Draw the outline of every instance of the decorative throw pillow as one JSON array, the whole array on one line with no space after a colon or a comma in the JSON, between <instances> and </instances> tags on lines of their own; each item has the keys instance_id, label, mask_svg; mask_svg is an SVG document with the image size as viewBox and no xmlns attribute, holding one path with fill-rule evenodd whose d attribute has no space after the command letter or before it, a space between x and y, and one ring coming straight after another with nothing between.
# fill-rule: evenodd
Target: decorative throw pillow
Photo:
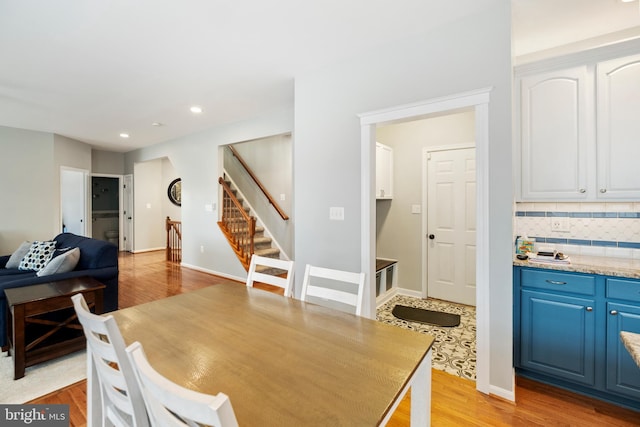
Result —
<instances>
[{"instance_id":1,"label":"decorative throw pillow","mask_svg":"<svg viewBox=\"0 0 640 427\"><path fill-rule=\"evenodd\" d=\"M54 257L46 264L47 265L36 273L38 277L59 273L65 273L74 270L80 258L80 250L77 248L67 248L55 250Z\"/></svg>"},{"instance_id":2,"label":"decorative throw pillow","mask_svg":"<svg viewBox=\"0 0 640 427\"><path fill-rule=\"evenodd\" d=\"M19 247L10 257L5 266L5 268L18 268L24 256L28 253L32 243L33 242L25 241Z\"/></svg>"},{"instance_id":3,"label":"decorative throw pillow","mask_svg":"<svg viewBox=\"0 0 640 427\"><path fill-rule=\"evenodd\" d=\"M55 249L56 243L55 241L34 241L31 246L28 252L22 260L18 268L21 270L28 270L37 271L43 268L49 261L53 255Z\"/></svg>"}]
</instances>

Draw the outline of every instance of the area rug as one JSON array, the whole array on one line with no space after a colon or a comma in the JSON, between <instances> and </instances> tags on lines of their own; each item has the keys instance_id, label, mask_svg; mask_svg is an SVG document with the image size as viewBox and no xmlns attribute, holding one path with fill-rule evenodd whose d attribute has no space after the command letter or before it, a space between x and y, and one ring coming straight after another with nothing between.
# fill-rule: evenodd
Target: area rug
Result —
<instances>
[{"instance_id":1,"label":"area rug","mask_svg":"<svg viewBox=\"0 0 640 427\"><path fill-rule=\"evenodd\" d=\"M400 305L396 305L392 310L392 314L396 317L400 319L412 322L416 322L441 327L457 327L460 323L460 315L437 311Z\"/></svg>"},{"instance_id":2,"label":"area rug","mask_svg":"<svg viewBox=\"0 0 640 427\"><path fill-rule=\"evenodd\" d=\"M432 335L436 339L432 348L432 367L466 379L476 380L476 319L475 307L452 303L434 299L424 299L397 295L377 309L377 320L384 323L411 330ZM455 327L440 327L416 322L412 322L396 318L392 313L393 308L398 304L413 307L456 314L460 315L460 324Z\"/></svg>"},{"instance_id":3,"label":"area rug","mask_svg":"<svg viewBox=\"0 0 640 427\"><path fill-rule=\"evenodd\" d=\"M82 350L62 357L26 368L25 376L18 380L14 380L14 368L12 358L5 352L0 354L0 404L22 404L82 380L86 378L86 352Z\"/></svg>"}]
</instances>

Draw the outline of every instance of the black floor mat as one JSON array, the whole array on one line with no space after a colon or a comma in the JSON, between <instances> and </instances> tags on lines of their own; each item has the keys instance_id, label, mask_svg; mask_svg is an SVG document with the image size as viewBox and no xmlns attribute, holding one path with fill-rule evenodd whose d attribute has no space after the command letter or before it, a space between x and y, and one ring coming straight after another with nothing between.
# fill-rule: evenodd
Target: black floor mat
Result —
<instances>
[{"instance_id":1,"label":"black floor mat","mask_svg":"<svg viewBox=\"0 0 640 427\"><path fill-rule=\"evenodd\" d=\"M403 320L428 324L443 327L454 327L460 325L460 315L453 314L405 306L401 305L397 305L392 309L392 314L396 317Z\"/></svg>"}]
</instances>

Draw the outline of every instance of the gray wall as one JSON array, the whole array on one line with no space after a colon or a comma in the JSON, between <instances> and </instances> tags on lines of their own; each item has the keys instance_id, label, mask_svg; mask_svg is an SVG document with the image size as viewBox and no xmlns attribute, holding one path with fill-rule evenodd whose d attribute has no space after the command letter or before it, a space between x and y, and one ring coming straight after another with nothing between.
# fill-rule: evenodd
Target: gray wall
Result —
<instances>
[{"instance_id":1,"label":"gray wall","mask_svg":"<svg viewBox=\"0 0 640 427\"><path fill-rule=\"evenodd\" d=\"M95 150L92 150L92 164L91 168L93 173L97 174L124 175L124 153Z\"/></svg>"},{"instance_id":2,"label":"gray wall","mask_svg":"<svg viewBox=\"0 0 640 427\"><path fill-rule=\"evenodd\" d=\"M53 135L49 133L30 131L4 127L0 127L0 176L4 185L2 201L0 205L0 251L3 255L13 252L22 241L29 240L45 240L54 237L57 225L53 212L59 211L59 201L56 197L56 177L53 160Z\"/></svg>"},{"instance_id":3,"label":"gray wall","mask_svg":"<svg viewBox=\"0 0 640 427\"><path fill-rule=\"evenodd\" d=\"M271 135L291 133L293 124L293 112L289 109L274 111L266 115L242 122L231 124L127 153L125 157L125 173L133 173L134 164L167 157L182 180L182 206L181 211L183 227L183 264L221 275L245 280L246 272L229 246L217 223L219 215L219 185L217 181L222 174L222 160L219 156L219 146L260 138ZM137 195L139 184L137 179L134 175L134 186ZM139 226L138 214L135 214L134 229ZM207 211L206 206L215 204L216 210Z\"/></svg>"},{"instance_id":4,"label":"gray wall","mask_svg":"<svg viewBox=\"0 0 640 427\"><path fill-rule=\"evenodd\" d=\"M398 259L398 287L420 292L423 284L422 263L426 261L426 254L422 254L422 244L425 237L422 233L422 218L427 216L425 211L420 214L412 214L411 205L421 205L426 189L422 188L423 149L431 147L438 147L464 143L474 143L475 137L474 112L467 112L385 126L381 126L376 129L376 140L393 148L394 160L394 196L392 200L376 200L377 257Z\"/></svg>"},{"instance_id":5,"label":"gray wall","mask_svg":"<svg viewBox=\"0 0 640 427\"><path fill-rule=\"evenodd\" d=\"M0 127L0 176L5 185L3 200L0 206L0 253L5 254L11 253L23 240L49 240L62 231L60 199L60 168L63 166L90 171L91 165L91 156L90 145L55 134L4 127Z\"/></svg>"},{"instance_id":6,"label":"gray wall","mask_svg":"<svg viewBox=\"0 0 640 427\"><path fill-rule=\"evenodd\" d=\"M306 263L355 271L359 271L361 262L360 125L357 114L486 87L493 87L489 109L489 209L491 213L489 220L491 262L489 266L491 311L490 326L490 385L508 391L512 391L512 333L511 216L512 212L511 139L511 83L510 2L496 2L494 8L432 32L380 47L375 51L296 79L295 94L294 194L296 282L300 280ZM331 206L345 207L345 221L330 221L328 213Z\"/></svg>"},{"instance_id":7,"label":"gray wall","mask_svg":"<svg viewBox=\"0 0 640 427\"><path fill-rule=\"evenodd\" d=\"M291 259L293 255L293 224L292 197L293 193L292 184L292 140L291 135L278 135L257 140L234 144L235 149L289 218L285 220L281 217L239 162L228 149L223 149L224 167L248 203L252 206L267 232L282 250L281 258ZM281 200L282 195L285 200Z\"/></svg>"}]
</instances>

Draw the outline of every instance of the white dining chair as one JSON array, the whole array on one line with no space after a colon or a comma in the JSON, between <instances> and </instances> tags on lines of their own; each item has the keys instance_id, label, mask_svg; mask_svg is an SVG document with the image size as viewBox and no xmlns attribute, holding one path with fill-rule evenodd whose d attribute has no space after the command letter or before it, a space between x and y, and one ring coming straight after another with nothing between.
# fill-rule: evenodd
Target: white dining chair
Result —
<instances>
[{"instance_id":1,"label":"white dining chair","mask_svg":"<svg viewBox=\"0 0 640 427\"><path fill-rule=\"evenodd\" d=\"M126 352L133 367L135 376L143 395L145 404L153 426L199 426L204 425L218 427L237 427L238 423L228 396L223 393L212 395L202 393L187 389L169 380L156 371L149 363L140 342L135 342L126 348Z\"/></svg>"},{"instance_id":2,"label":"white dining chair","mask_svg":"<svg viewBox=\"0 0 640 427\"><path fill-rule=\"evenodd\" d=\"M276 286L284 289L284 296L287 297L291 296L293 291L294 262L289 260L283 260L275 258L265 257L253 254L251 260L246 282L246 286L253 287L254 282L258 282ZM268 274L258 270L259 267L263 267L268 270L273 269L286 271L286 278L279 275Z\"/></svg>"},{"instance_id":3,"label":"white dining chair","mask_svg":"<svg viewBox=\"0 0 640 427\"><path fill-rule=\"evenodd\" d=\"M149 426L148 416L140 390L134 376L132 367L125 351L125 344L115 319L111 315L99 316L91 313L82 294L71 296L78 319L82 326L97 374L97 379L100 385L100 390L102 405L102 423L106 426L113 425L119 427L145 427Z\"/></svg>"},{"instance_id":4,"label":"white dining chair","mask_svg":"<svg viewBox=\"0 0 640 427\"><path fill-rule=\"evenodd\" d=\"M364 273L356 273L314 266L307 264L305 270L301 294L301 300L313 302L331 301L353 307L356 315L361 315L364 298L364 285L365 277ZM327 305L337 308L332 303Z\"/></svg>"}]
</instances>

